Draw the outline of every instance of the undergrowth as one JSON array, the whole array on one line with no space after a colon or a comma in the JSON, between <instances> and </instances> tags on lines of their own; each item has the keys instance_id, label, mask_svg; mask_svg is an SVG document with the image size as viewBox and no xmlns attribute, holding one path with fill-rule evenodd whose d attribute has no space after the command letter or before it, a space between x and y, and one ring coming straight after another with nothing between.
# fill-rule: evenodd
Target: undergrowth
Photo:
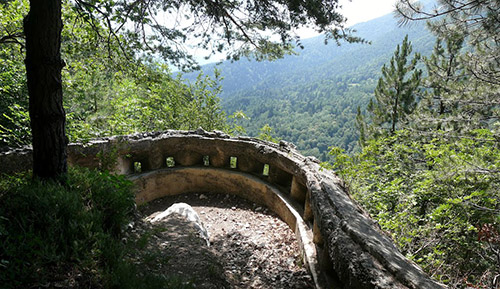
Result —
<instances>
[{"instance_id":1,"label":"undergrowth","mask_svg":"<svg viewBox=\"0 0 500 289\"><path fill-rule=\"evenodd\" d=\"M134 250L122 242L123 230L130 221L134 211L134 199L130 182L122 176L80 168L74 168L69 170L67 185L62 185L54 182L33 180L29 173L12 176L4 176L0 180L0 283L4 289L13 288L63 287L68 288L181 288L183 283L161 276L150 276L142 271L139 264L133 263L125 258L127 250Z\"/></svg>"}]
</instances>

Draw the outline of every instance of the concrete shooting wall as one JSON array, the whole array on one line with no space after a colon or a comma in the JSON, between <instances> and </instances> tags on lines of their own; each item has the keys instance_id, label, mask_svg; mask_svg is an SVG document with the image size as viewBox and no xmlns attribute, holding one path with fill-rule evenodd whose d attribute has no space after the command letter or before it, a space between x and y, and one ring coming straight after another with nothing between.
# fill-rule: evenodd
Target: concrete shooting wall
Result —
<instances>
[{"instance_id":1,"label":"concrete shooting wall","mask_svg":"<svg viewBox=\"0 0 500 289\"><path fill-rule=\"evenodd\" d=\"M296 151L293 145L283 142L276 144L245 137L234 138L220 132L207 132L200 129L195 131L171 131L96 139L87 143L73 143L68 146L68 164L93 168L104 168L128 176L136 185L136 201L141 204L167 195L194 192L219 192L237 195L268 207L278 214L296 233L305 263L312 274L317 288L411 288L416 289L445 288L445 286L431 279L415 264L404 257L395 246L391 239L380 230L378 225L351 199L342 182L332 171L323 169L315 158L303 156ZM9 173L31 169L31 150L27 148L0 152L1 173Z\"/></svg>"}]
</instances>

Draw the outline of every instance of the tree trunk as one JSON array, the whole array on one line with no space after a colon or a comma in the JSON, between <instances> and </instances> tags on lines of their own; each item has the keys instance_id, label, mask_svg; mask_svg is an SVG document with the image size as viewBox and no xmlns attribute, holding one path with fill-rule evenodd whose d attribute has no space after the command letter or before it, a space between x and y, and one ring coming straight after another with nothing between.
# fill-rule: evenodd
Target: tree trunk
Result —
<instances>
[{"instance_id":1,"label":"tree trunk","mask_svg":"<svg viewBox=\"0 0 500 289\"><path fill-rule=\"evenodd\" d=\"M26 57L25 61L29 96L29 112L31 120L33 155L33 176L45 179L57 179L66 175L67 169L67 145L68 141L65 134L65 113L62 102L62 80L61 71L64 65L60 53L62 25L61 12L61 0L30 0L30 10L24 21L24 29L26 37Z\"/></svg>"},{"instance_id":2,"label":"tree trunk","mask_svg":"<svg viewBox=\"0 0 500 289\"><path fill-rule=\"evenodd\" d=\"M392 116L392 122L391 131L391 135L394 135L396 129L397 117L398 108L399 102L398 104L399 96L400 93L398 89L396 93L395 103L393 107Z\"/></svg>"}]
</instances>

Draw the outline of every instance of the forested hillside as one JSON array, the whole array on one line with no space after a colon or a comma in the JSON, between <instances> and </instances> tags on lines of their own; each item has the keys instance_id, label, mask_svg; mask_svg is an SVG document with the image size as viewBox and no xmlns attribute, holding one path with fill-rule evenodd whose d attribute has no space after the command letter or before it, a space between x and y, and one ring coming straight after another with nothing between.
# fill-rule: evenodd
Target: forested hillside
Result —
<instances>
[{"instance_id":1,"label":"forested hillside","mask_svg":"<svg viewBox=\"0 0 500 289\"><path fill-rule=\"evenodd\" d=\"M392 58L381 67L381 74L368 105L357 114L356 123L360 133L361 152L351 155L337 147L332 149L331 154L334 158L331 166L342 176L353 195L379 223L382 228L391 233L402 252L419 264L430 274L453 288L500 288L500 171L499 122L500 70L500 1L488 1L483 2L446 0L439 1L440 6L433 10L419 7L418 3L402 0L397 3L401 19L410 23L418 19L429 20L429 30L438 37L431 54L425 57L412 53L420 49L405 38L394 48Z\"/></svg>"},{"instance_id":2,"label":"forested hillside","mask_svg":"<svg viewBox=\"0 0 500 289\"><path fill-rule=\"evenodd\" d=\"M298 55L287 56L283 59L272 62L258 62L244 59L233 63L225 62L220 65L207 65L203 67L204 72L209 73L215 68L219 69L222 77L222 107L230 114L241 109L249 119L240 121L247 134L257 136L267 123L272 129L272 137L292 142L306 155L312 155L326 160L329 146L334 145L339 146L349 151L355 150L358 136L355 124L357 106L365 107L372 94L380 74L380 68L391 56L393 49L408 34L416 52L427 54L431 51L434 43L434 37L425 27L425 23L421 22L406 26L400 27L392 14L354 26L360 36L372 44L343 44L339 47L334 41L324 45L324 38L320 36L302 41L304 49L297 49Z\"/></svg>"}]
</instances>

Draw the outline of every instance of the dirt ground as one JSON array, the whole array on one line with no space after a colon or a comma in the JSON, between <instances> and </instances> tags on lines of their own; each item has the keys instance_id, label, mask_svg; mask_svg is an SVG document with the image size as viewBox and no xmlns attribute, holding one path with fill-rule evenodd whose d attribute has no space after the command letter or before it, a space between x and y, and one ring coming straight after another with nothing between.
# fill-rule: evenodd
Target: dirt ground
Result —
<instances>
[{"instance_id":1,"label":"dirt ground","mask_svg":"<svg viewBox=\"0 0 500 289\"><path fill-rule=\"evenodd\" d=\"M132 233L148 235L144 242L144 254L152 254L151 259L158 260L158 254L164 262L152 264L151 269L160 272L169 272L170 275L195 288L288 288L301 289L314 288L312 278L305 268L300 257L296 238L290 228L273 213L263 207L234 196L211 193L187 194L155 200L139 208L142 217L133 226ZM181 218L171 218L160 226L150 224L143 219L157 212L166 210L171 204L181 202L190 204L200 217L209 234L210 246L207 246L204 240L200 238L196 229L188 224ZM142 255L141 259L148 259Z\"/></svg>"}]
</instances>

